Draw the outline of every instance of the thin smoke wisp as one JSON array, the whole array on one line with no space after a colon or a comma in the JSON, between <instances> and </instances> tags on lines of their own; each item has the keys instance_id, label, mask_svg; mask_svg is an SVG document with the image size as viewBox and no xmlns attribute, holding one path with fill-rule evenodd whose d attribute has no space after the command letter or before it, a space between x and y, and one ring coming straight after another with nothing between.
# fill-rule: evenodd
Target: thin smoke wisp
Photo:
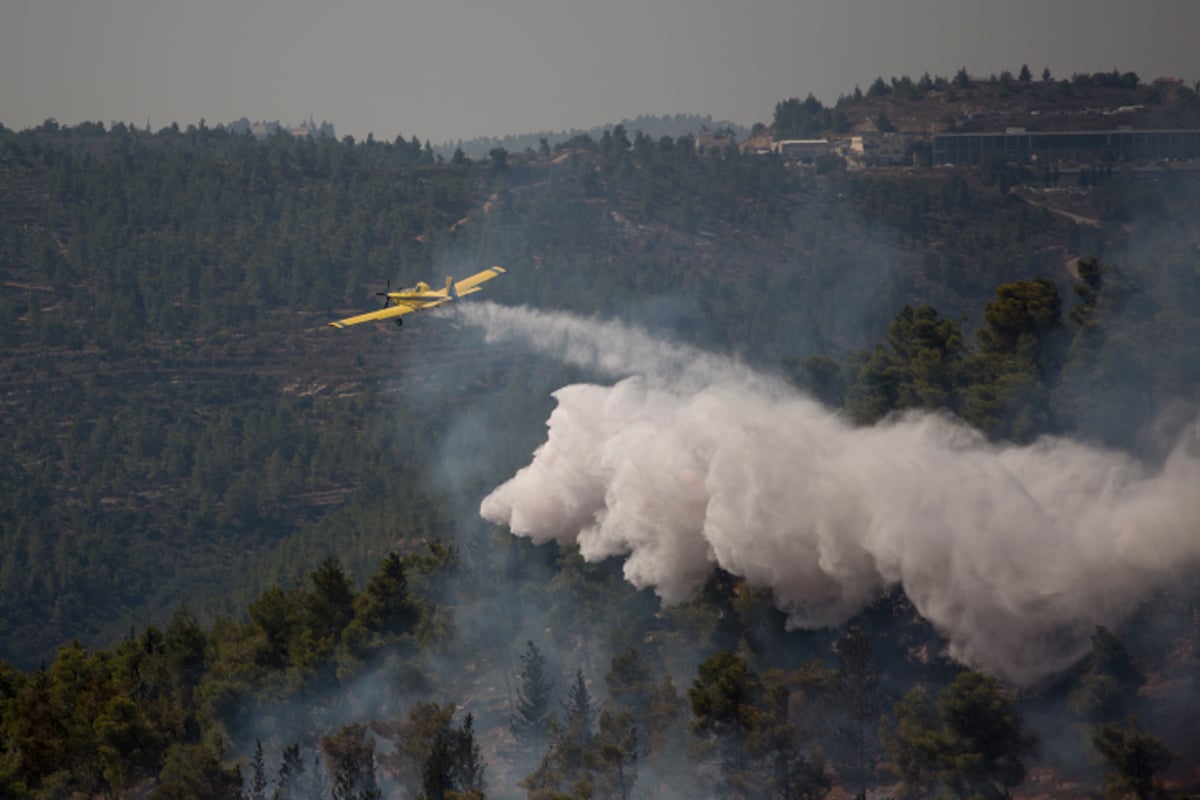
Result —
<instances>
[{"instance_id":1,"label":"thin smoke wisp","mask_svg":"<svg viewBox=\"0 0 1200 800\"><path fill-rule=\"evenodd\" d=\"M996 446L944 414L913 413L860 429L806 396L732 361L666 343L616 324L477 303L465 319L484 328L489 338L520 341L543 353L598 370L617 379L613 385L577 384L558 389L546 439L528 465L482 500L481 515L537 542L577 543L585 559L624 558L624 576L635 586L653 588L666 604L684 601L699 588L715 565L770 591L794 628L843 624L890 587L898 585L947 640L953 657L1024 685L1064 668L1084 654L1096 624L1114 624L1150 591L1195 570L1200 560L1200 467L1193 427L1161 466L1149 467L1126 455L1059 438L1044 438L1029 446Z\"/></svg>"}]
</instances>

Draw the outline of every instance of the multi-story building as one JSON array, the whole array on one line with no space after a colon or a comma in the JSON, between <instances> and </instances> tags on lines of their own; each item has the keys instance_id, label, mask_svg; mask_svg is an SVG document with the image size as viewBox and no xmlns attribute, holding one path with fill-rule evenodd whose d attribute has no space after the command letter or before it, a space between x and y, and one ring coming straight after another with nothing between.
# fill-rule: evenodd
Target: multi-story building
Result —
<instances>
[{"instance_id":1,"label":"multi-story building","mask_svg":"<svg viewBox=\"0 0 1200 800\"><path fill-rule=\"evenodd\" d=\"M1007 161L1021 163L1067 163L1090 164L1098 161L1135 162L1200 158L1200 130L1141 130L1123 129L1099 131L1028 132L1023 129L1011 129L1002 133L935 134L932 138L933 164L976 165L995 153L1003 156Z\"/></svg>"},{"instance_id":2,"label":"multi-story building","mask_svg":"<svg viewBox=\"0 0 1200 800\"><path fill-rule=\"evenodd\" d=\"M820 155L831 153L833 149L828 139L792 139L790 140L780 140L773 142L771 148L773 152L781 156L787 161L811 163Z\"/></svg>"},{"instance_id":3,"label":"multi-story building","mask_svg":"<svg viewBox=\"0 0 1200 800\"><path fill-rule=\"evenodd\" d=\"M850 138L848 154L863 164L870 166L900 166L909 164L911 160L909 153L909 139L902 133L884 133L882 134L871 134L855 135Z\"/></svg>"}]
</instances>

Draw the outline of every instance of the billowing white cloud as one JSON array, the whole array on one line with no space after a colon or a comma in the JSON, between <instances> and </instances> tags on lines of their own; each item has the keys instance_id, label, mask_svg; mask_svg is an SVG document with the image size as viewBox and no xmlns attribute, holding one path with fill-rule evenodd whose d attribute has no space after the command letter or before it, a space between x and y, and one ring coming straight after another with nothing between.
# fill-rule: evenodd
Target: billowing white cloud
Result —
<instances>
[{"instance_id":1,"label":"billowing white cloud","mask_svg":"<svg viewBox=\"0 0 1200 800\"><path fill-rule=\"evenodd\" d=\"M541 351L612 373L637 373L610 386L574 385L558 389L546 439L529 464L491 493L480 507L484 517L536 541L576 542L587 560L623 557L625 578L638 587L652 587L666 603L683 601L698 589L715 565L771 591L794 627L818 627L845 622L891 586L900 585L920 612L948 639L954 657L1023 684L1063 668L1084 653L1094 625L1114 623L1148 592L1200 564L1200 459L1185 441L1160 468L1151 469L1123 454L1049 437L1028 446L995 446L950 417L915 413L859 429L814 401L743 367L609 324L481 304L467 317L496 337L520 338Z\"/></svg>"}]
</instances>

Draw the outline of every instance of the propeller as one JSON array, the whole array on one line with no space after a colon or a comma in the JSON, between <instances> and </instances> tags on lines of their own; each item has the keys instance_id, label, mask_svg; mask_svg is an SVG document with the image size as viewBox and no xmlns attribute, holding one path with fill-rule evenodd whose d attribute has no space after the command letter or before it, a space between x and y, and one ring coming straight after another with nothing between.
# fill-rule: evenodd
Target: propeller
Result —
<instances>
[{"instance_id":1,"label":"propeller","mask_svg":"<svg viewBox=\"0 0 1200 800\"><path fill-rule=\"evenodd\" d=\"M383 306L386 308L388 305L388 296L390 293L390 277L387 281L387 290L384 292L376 292L375 294L384 298L383 302Z\"/></svg>"}]
</instances>

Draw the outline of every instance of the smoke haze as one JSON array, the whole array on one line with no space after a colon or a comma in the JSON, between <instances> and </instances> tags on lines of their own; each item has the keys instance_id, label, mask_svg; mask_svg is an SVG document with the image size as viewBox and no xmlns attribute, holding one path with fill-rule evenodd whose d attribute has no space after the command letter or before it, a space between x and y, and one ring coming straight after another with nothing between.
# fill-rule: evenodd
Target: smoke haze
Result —
<instances>
[{"instance_id":1,"label":"smoke haze","mask_svg":"<svg viewBox=\"0 0 1200 800\"><path fill-rule=\"evenodd\" d=\"M483 328L489 341L510 341L616 379L615 385L576 384L558 389L546 439L524 468L483 500L483 517L535 542L576 543L588 561L624 556L624 575L635 587L650 587L668 604L688 599L716 566L771 591L793 627L811 628L843 624L892 585L900 585L922 615L948 640L952 657L1019 683L1029 683L1067 666L1087 651L1089 635L1097 624L1114 624L1150 591L1193 570L1200 559L1200 466L1193 427L1161 466L1151 467L1124 454L1048 437L1028 446L996 446L948 416L915 412L868 428L854 428L842 417L780 382L729 359L662 341L615 323L586 321L568 315L464 303L463 320Z\"/></svg>"}]
</instances>

